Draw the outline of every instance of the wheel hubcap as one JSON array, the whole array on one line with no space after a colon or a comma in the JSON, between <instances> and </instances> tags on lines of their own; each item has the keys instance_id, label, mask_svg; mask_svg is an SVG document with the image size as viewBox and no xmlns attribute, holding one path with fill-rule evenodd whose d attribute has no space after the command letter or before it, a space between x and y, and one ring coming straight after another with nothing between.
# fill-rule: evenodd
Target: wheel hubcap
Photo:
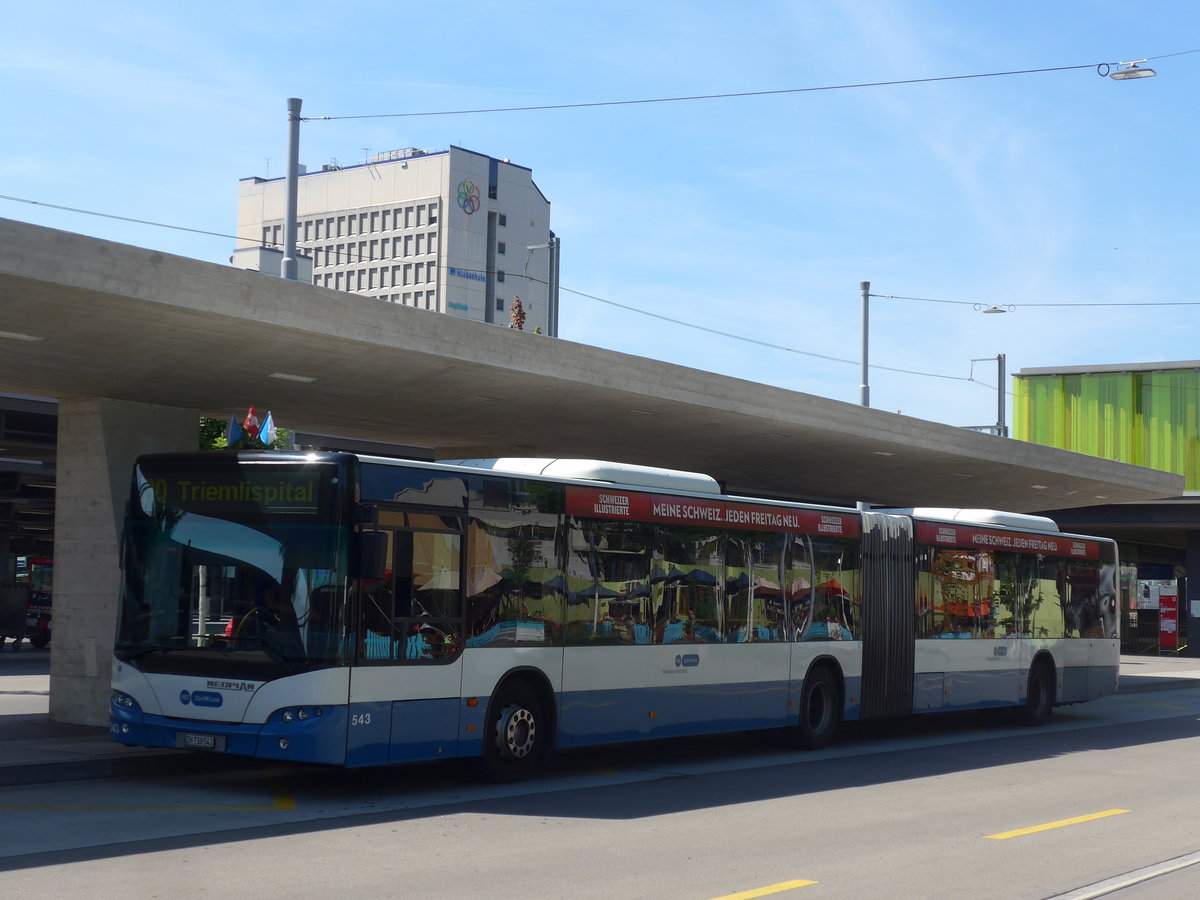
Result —
<instances>
[{"instance_id":1,"label":"wheel hubcap","mask_svg":"<svg viewBox=\"0 0 1200 900\"><path fill-rule=\"evenodd\" d=\"M536 737L536 721L531 712L523 707L508 708L501 718L501 735L503 747L512 758L524 758L532 752Z\"/></svg>"}]
</instances>

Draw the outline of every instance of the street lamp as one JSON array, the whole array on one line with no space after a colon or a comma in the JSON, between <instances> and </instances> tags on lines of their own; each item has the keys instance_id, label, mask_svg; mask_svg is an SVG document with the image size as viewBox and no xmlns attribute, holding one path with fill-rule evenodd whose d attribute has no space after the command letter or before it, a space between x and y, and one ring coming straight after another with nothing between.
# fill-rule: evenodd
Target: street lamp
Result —
<instances>
[{"instance_id":1,"label":"street lamp","mask_svg":"<svg viewBox=\"0 0 1200 900\"><path fill-rule=\"evenodd\" d=\"M1108 73L1110 78L1117 80L1125 80L1156 76L1156 71L1147 67L1141 67L1137 64L1147 62L1146 58L1135 61L1117 63L1118 68Z\"/></svg>"}]
</instances>

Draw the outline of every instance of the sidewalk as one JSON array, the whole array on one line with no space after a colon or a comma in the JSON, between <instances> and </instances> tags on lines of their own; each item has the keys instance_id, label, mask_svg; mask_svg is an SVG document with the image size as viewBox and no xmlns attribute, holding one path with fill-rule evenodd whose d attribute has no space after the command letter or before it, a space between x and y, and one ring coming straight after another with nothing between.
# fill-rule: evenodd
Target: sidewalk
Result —
<instances>
[{"instance_id":1,"label":"sidewalk","mask_svg":"<svg viewBox=\"0 0 1200 900\"><path fill-rule=\"evenodd\" d=\"M10 642L0 650L0 786L79 780L126 775L202 770L236 765L240 758L173 750L133 748L110 742L107 727L56 724L49 720L49 652L33 650L26 643L15 653ZM1200 658L1121 656L1121 693L1163 690L1200 683Z\"/></svg>"}]
</instances>

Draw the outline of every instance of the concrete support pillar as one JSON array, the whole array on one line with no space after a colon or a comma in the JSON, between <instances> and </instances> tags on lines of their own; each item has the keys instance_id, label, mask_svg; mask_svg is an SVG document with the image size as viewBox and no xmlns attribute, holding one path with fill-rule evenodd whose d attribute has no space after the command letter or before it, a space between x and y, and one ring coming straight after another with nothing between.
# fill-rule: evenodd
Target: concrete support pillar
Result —
<instances>
[{"instance_id":1,"label":"concrete support pillar","mask_svg":"<svg viewBox=\"0 0 1200 900\"><path fill-rule=\"evenodd\" d=\"M1200 607L1200 530L1191 529L1186 532L1185 564L1187 572L1185 596L1181 600L1184 608L1180 610L1180 621L1187 621L1188 645L1184 655L1192 657L1200 657L1200 615L1194 616L1192 612Z\"/></svg>"},{"instance_id":2,"label":"concrete support pillar","mask_svg":"<svg viewBox=\"0 0 1200 900\"><path fill-rule=\"evenodd\" d=\"M108 720L112 652L119 587L119 546L124 509L134 458L144 453L197 449L199 411L98 398L59 402L55 525L53 638L51 643L50 718L57 722L103 726Z\"/></svg>"}]
</instances>

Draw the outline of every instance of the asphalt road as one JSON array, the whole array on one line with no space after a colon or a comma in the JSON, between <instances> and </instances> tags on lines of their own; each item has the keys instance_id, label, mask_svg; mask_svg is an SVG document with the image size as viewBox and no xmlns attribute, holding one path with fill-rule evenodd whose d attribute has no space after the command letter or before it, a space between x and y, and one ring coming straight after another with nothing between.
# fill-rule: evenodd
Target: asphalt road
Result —
<instances>
[{"instance_id":1,"label":"asphalt road","mask_svg":"<svg viewBox=\"0 0 1200 900\"><path fill-rule=\"evenodd\" d=\"M1194 688L1124 695L1058 711L1050 726L1030 731L995 713L925 717L897 725L849 728L834 749L808 754L784 750L770 734L623 746L557 755L544 776L519 786L484 786L467 763L350 771L262 764L179 774L0 788L0 897L270 897L713 898L733 896L947 898L1173 898L1200 895L1200 866L1187 863L1200 849L1200 782L1191 776L1200 753L1200 685Z\"/></svg>"}]
</instances>

